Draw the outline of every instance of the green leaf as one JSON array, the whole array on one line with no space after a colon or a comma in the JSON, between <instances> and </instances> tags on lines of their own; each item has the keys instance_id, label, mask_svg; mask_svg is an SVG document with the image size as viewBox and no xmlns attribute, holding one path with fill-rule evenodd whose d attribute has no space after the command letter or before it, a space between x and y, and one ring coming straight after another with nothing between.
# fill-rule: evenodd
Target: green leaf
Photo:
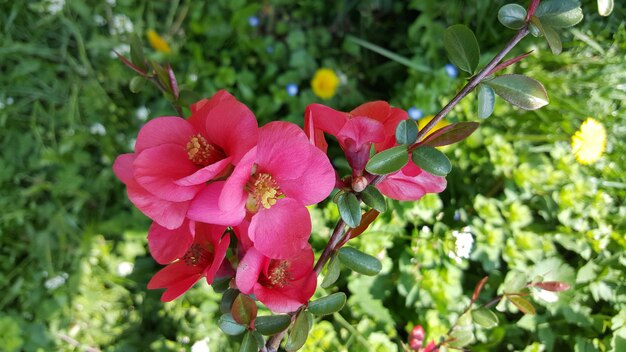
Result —
<instances>
[{"instance_id":1,"label":"green leaf","mask_svg":"<svg viewBox=\"0 0 626 352\"><path fill-rule=\"evenodd\" d=\"M255 319L257 314L258 309L256 304L253 299L248 296L243 294L239 294L234 300L232 306L231 313L233 318L237 323L245 325L249 325L251 321Z\"/></svg>"},{"instance_id":2,"label":"green leaf","mask_svg":"<svg viewBox=\"0 0 626 352\"><path fill-rule=\"evenodd\" d=\"M256 339L251 331L248 331L244 336L243 340L242 341L241 346L239 351L242 352L257 352L259 351L259 347Z\"/></svg>"},{"instance_id":3,"label":"green leaf","mask_svg":"<svg viewBox=\"0 0 626 352\"><path fill-rule=\"evenodd\" d=\"M307 312L301 311L298 315L290 332L288 338L285 348L288 351L295 351L301 348L305 343L308 337L309 332L311 324L312 324L311 317Z\"/></svg>"},{"instance_id":4,"label":"green leaf","mask_svg":"<svg viewBox=\"0 0 626 352\"><path fill-rule=\"evenodd\" d=\"M271 315L269 316L261 316L257 317L254 323L255 330L264 335L273 335L278 333L286 329L290 325L291 321L291 317L288 315Z\"/></svg>"},{"instance_id":5,"label":"green leaf","mask_svg":"<svg viewBox=\"0 0 626 352\"><path fill-rule=\"evenodd\" d=\"M483 84L478 84L478 116L484 119L489 117L493 112L495 105L495 93L493 89L487 85Z\"/></svg>"},{"instance_id":6,"label":"green leaf","mask_svg":"<svg viewBox=\"0 0 626 352\"><path fill-rule=\"evenodd\" d=\"M385 212L387 208L386 201L384 197L376 187L371 185L368 185L361 194L363 202L367 205L381 213Z\"/></svg>"},{"instance_id":7,"label":"green leaf","mask_svg":"<svg viewBox=\"0 0 626 352\"><path fill-rule=\"evenodd\" d=\"M229 313L231 312L233 303L235 299L239 294L239 292L237 289L233 289L229 288L223 294L222 298L220 302L220 311L224 314Z\"/></svg>"},{"instance_id":8,"label":"green leaf","mask_svg":"<svg viewBox=\"0 0 626 352\"><path fill-rule=\"evenodd\" d=\"M507 297L519 310L525 314L529 314L532 315L536 314L536 311L534 307L529 301L524 298L520 296L508 296L507 294Z\"/></svg>"},{"instance_id":9,"label":"green leaf","mask_svg":"<svg viewBox=\"0 0 626 352\"><path fill-rule=\"evenodd\" d=\"M146 67L146 62L143 49L143 45L139 36L134 32L130 37L130 54L132 63L141 70L145 71Z\"/></svg>"},{"instance_id":10,"label":"green leaf","mask_svg":"<svg viewBox=\"0 0 626 352\"><path fill-rule=\"evenodd\" d=\"M337 203L341 217L346 224L350 227L353 228L358 226L360 222L361 218L361 212L360 203L355 194L350 192L351 193L344 193L339 196Z\"/></svg>"},{"instance_id":11,"label":"green leaf","mask_svg":"<svg viewBox=\"0 0 626 352\"><path fill-rule=\"evenodd\" d=\"M140 76L136 76L131 79L129 86L131 92L135 93L139 93L143 88L144 87L147 80L144 77Z\"/></svg>"},{"instance_id":12,"label":"green leaf","mask_svg":"<svg viewBox=\"0 0 626 352\"><path fill-rule=\"evenodd\" d=\"M340 268L339 261L336 256L332 258L327 266L326 273L322 282L320 286L323 288L327 288L334 284L338 278L340 274Z\"/></svg>"},{"instance_id":13,"label":"green leaf","mask_svg":"<svg viewBox=\"0 0 626 352\"><path fill-rule=\"evenodd\" d=\"M525 24L525 20L527 13L526 9L520 5L516 4L508 4L501 7L498 13L498 19L505 27L516 30L521 29Z\"/></svg>"},{"instance_id":14,"label":"green leaf","mask_svg":"<svg viewBox=\"0 0 626 352\"><path fill-rule=\"evenodd\" d=\"M453 144L463 140L473 133L479 126L479 123L475 122L461 122L448 125L433 132L419 144L423 146L435 147Z\"/></svg>"},{"instance_id":15,"label":"green leaf","mask_svg":"<svg viewBox=\"0 0 626 352\"><path fill-rule=\"evenodd\" d=\"M553 28L546 24L542 24L540 19L535 16L533 16L531 20L534 25L538 28L545 38L551 50L554 55L559 55L562 51L562 43L560 39L559 35Z\"/></svg>"},{"instance_id":16,"label":"green leaf","mask_svg":"<svg viewBox=\"0 0 626 352\"><path fill-rule=\"evenodd\" d=\"M320 298L320 299L310 302L308 307L309 311L315 315L319 316L328 315L337 312L342 309L346 302L346 297L345 293L341 292L337 292L328 296Z\"/></svg>"},{"instance_id":17,"label":"green leaf","mask_svg":"<svg viewBox=\"0 0 626 352\"><path fill-rule=\"evenodd\" d=\"M215 278L212 283L211 285L216 293L222 293L226 291L229 287L231 277L222 277L220 278Z\"/></svg>"},{"instance_id":18,"label":"green leaf","mask_svg":"<svg viewBox=\"0 0 626 352\"><path fill-rule=\"evenodd\" d=\"M505 293L518 293L527 285L528 279L526 275L521 273L512 271L507 275L503 289Z\"/></svg>"},{"instance_id":19,"label":"green leaf","mask_svg":"<svg viewBox=\"0 0 626 352\"><path fill-rule=\"evenodd\" d=\"M474 335L471 330L465 329L456 329L449 335L452 340L447 344L452 347L459 348L466 346L474 341Z\"/></svg>"},{"instance_id":20,"label":"green leaf","mask_svg":"<svg viewBox=\"0 0 626 352\"><path fill-rule=\"evenodd\" d=\"M265 344L265 340L263 336L263 335L256 331L251 331L251 333L255 339L257 344L257 346L259 349L260 350Z\"/></svg>"},{"instance_id":21,"label":"green leaf","mask_svg":"<svg viewBox=\"0 0 626 352\"><path fill-rule=\"evenodd\" d=\"M418 128L416 122L410 119L406 120L402 120L397 126L396 131L396 140L398 144L413 144L417 139L418 132Z\"/></svg>"},{"instance_id":22,"label":"green leaf","mask_svg":"<svg viewBox=\"0 0 626 352\"><path fill-rule=\"evenodd\" d=\"M228 335L234 336L239 335L246 331L246 327L237 323L233 318L231 314L227 312L227 314L222 315L218 321L218 325L223 332Z\"/></svg>"},{"instance_id":23,"label":"green leaf","mask_svg":"<svg viewBox=\"0 0 626 352\"><path fill-rule=\"evenodd\" d=\"M378 274L382 269L382 263L376 258L351 247L344 247L340 249L338 256L342 263L347 267L359 273L370 276Z\"/></svg>"},{"instance_id":24,"label":"green leaf","mask_svg":"<svg viewBox=\"0 0 626 352\"><path fill-rule=\"evenodd\" d=\"M473 321L482 326L488 329L493 328L497 326L499 321L497 315L492 311L486 308L482 307L471 311Z\"/></svg>"},{"instance_id":25,"label":"green leaf","mask_svg":"<svg viewBox=\"0 0 626 352\"><path fill-rule=\"evenodd\" d=\"M440 176L446 176L451 170L452 166L448 158L440 151L433 147L428 146L424 146L415 149L412 153L412 160L416 165L425 171L433 175Z\"/></svg>"},{"instance_id":26,"label":"green leaf","mask_svg":"<svg viewBox=\"0 0 626 352\"><path fill-rule=\"evenodd\" d=\"M408 161L407 145L403 145L387 149L374 155L368 162L366 166L366 170L371 173L377 175L386 175L397 171L404 167Z\"/></svg>"},{"instance_id":27,"label":"green leaf","mask_svg":"<svg viewBox=\"0 0 626 352\"><path fill-rule=\"evenodd\" d=\"M548 104L549 100L544 86L539 82L531 78L522 75L514 74L507 74L495 78L484 83L492 87L495 93L510 103L523 109L528 110L536 110Z\"/></svg>"},{"instance_id":28,"label":"green leaf","mask_svg":"<svg viewBox=\"0 0 626 352\"><path fill-rule=\"evenodd\" d=\"M444 33L443 39L443 43L449 58L452 63L462 70L472 74L478 65L480 56L480 50L475 36L471 29L464 25L458 24L447 28Z\"/></svg>"},{"instance_id":29,"label":"green leaf","mask_svg":"<svg viewBox=\"0 0 626 352\"><path fill-rule=\"evenodd\" d=\"M580 2L576 0L548 0L546 1L542 1L538 6L534 15L541 20L542 24L557 28L564 28L573 26L580 22L583 18L583 13L580 7Z\"/></svg>"},{"instance_id":30,"label":"green leaf","mask_svg":"<svg viewBox=\"0 0 626 352\"><path fill-rule=\"evenodd\" d=\"M598 13L602 16L609 16L612 12L614 8L614 1L612 0L599 0L597 1L598 9Z\"/></svg>"},{"instance_id":31,"label":"green leaf","mask_svg":"<svg viewBox=\"0 0 626 352\"><path fill-rule=\"evenodd\" d=\"M350 41L367 49L377 53L390 59L398 63L406 66L418 72L432 74L432 68L427 65L422 64L418 63L396 53L364 40L350 35L346 36L346 40Z\"/></svg>"}]
</instances>

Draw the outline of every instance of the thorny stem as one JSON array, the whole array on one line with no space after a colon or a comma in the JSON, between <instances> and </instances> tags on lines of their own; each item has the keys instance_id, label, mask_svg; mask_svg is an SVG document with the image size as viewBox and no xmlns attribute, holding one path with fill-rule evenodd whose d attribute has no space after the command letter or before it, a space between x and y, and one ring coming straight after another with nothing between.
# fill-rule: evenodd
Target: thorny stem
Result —
<instances>
[{"instance_id":1,"label":"thorny stem","mask_svg":"<svg viewBox=\"0 0 626 352\"><path fill-rule=\"evenodd\" d=\"M419 131L416 144L442 119L485 78L491 73L491 72L502 60L529 32L528 25L524 25L495 57L459 91L453 99L446 105L442 109L423 129ZM319 275L324 266L338 248L335 248L342 240L347 225L340 219L337 223L329 241L325 247L320 257L316 263L314 269L317 275ZM287 329L269 338L263 351L274 352L278 350L281 341L286 333ZM369 184L375 186L384 180L385 175L376 175ZM503 298L499 295L494 303L489 302L488 304L494 304ZM292 323L294 319L295 314L292 314ZM440 345L445 342L444 340Z\"/></svg>"}]
</instances>

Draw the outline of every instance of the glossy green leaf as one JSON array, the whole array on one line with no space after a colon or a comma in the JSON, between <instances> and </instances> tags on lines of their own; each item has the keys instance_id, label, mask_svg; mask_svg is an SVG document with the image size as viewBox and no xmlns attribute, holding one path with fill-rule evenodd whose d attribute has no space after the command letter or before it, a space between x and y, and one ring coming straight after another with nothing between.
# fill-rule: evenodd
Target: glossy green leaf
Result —
<instances>
[{"instance_id":1,"label":"glossy green leaf","mask_svg":"<svg viewBox=\"0 0 626 352\"><path fill-rule=\"evenodd\" d=\"M532 23L540 30L547 42L553 54L556 55L560 54L562 51L562 43L558 33L554 29L548 25L542 24L540 19L534 16L532 17Z\"/></svg>"},{"instance_id":2,"label":"glossy green leaf","mask_svg":"<svg viewBox=\"0 0 626 352\"><path fill-rule=\"evenodd\" d=\"M382 263L376 258L351 247L344 247L340 249L338 256L341 261L345 266L359 273L370 276L378 274L382 269Z\"/></svg>"},{"instance_id":3,"label":"glossy green leaf","mask_svg":"<svg viewBox=\"0 0 626 352\"><path fill-rule=\"evenodd\" d=\"M339 266L340 261L335 257L333 257L327 266L326 273L322 282L320 286L323 288L327 288L334 284L338 278L340 274L340 264Z\"/></svg>"},{"instance_id":4,"label":"glossy green leaf","mask_svg":"<svg viewBox=\"0 0 626 352\"><path fill-rule=\"evenodd\" d=\"M231 278L229 277L222 277L220 278L215 278L212 283L211 285L216 293L222 293L226 291L229 287L230 282Z\"/></svg>"},{"instance_id":5,"label":"glossy green leaf","mask_svg":"<svg viewBox=\"0 0 626 352\"><path fill-rule=\"evenodd\" d=\"M612 0L598 0L597 3L598 9L598 13L602 16L608 16L613 12L614 6L614 1Z\"/></svg>"},{"instance_id":6,"label":"glossy green leaf","mask_svg":"<svg viewBox=\"0 0 626 352\"><path fill-rule=\"evenodd\" d=\"M479 84L477 89L479 90L477 95L478 99L478 116L484 119L489 117L493 113L495 105L495 93L493 89L487 85L483 84Z\"/></svg>"},{"instance_id":7,"label":"glossy green leaf","mask_svg":"<svg viewBox=\"0 0 626 352\"><path fill-rule=\"evenodd\" d=\"M580 2L576 0L548 0L546 1L542 1L538 6L534 15L541 20L542 24L557 28L564 28L573 26L580 22L583 18L583 13L580 7Z\"/></svg>"},{"instance_id":8,"label":"glossy green leaf","mask_svg":"<svg viewBox=\"0 0 626 352\"><path fill-rule=\"evenodd\" d=\"M547 93L543 85L539 82L531 78L522 75L514 74L507 74L495 78L484 83L488 85L495 91L495 93L510 103L523 109L528 110L535 110L547 105L549 101Z\"/></svg>"},{"instance_id":9,"label":"glossy green leaf","mask_svg":"<svg viewBox=\"0 0 626 352\"><path fill-rule=\"evenodd\" d=\"M246 331L246 326L239 324L235 321L230 313L222 315L218 321L218 325L223 332L228 335L234 336L239 335Z\"/></svg>"},{"instance_id":10,"label":"glossy green leaf","mask_svg":"<svg viewBox=\"0 0 626 352\"><path fill-rule=\"evenodd\" d=\"M342 309L346 302L346 297L345 293L341 292L337 292L328 296L320 298L320 299L310 302L308 308L311 313L318 316L322 316L331 314L337 312Z\"/></svg>"},{"instance_id":11,"label":"glossy green leaf","mask_svg":"<svg viewBox=\"0 0 626 352\"><path fill-rule=\"evenodd\" d=\"M312 322L311 320L311 316L304 311L301 311L298 315L289 333L288 339L285 348L288 351L295 351L301 348L305 343L308 337L308 336Z\"/></svg>"},{"instance_id":12,"label":"glossy green leaf","mask_svg":"<svg viewBox=\"0 0 626 352\"><path fill-rule=\"evenodd\" d=\"M444 32L443 43L449 58L452 63L462 70L472 74L478 65L480 54L480 50L475 36L471 29L464 25L458 24L447 28Z\"/></svg>"},{"instance_id":13,"label":"glossy green leaf","mask_svg":"<svg viewBox=\"0 0 626 352\"><path fill-rule=\"evenodd\" d=\"M385 212L387 208L386 201L384 197L376 187L371 185L368 185L361 194L362 199L365 204L376 210L381 213Z\"/></svg>"},{"instance_id":14,"label":"glossy green leaf","mask_svg":"<svg viewBox=\"0 0 626 352\"><path fill-rule=\"evenodd\" d=\"M416 165L425 171L433 175L440 176L445 176L452 170L452 166L448 158L440 151L433 147L428 146L425 146L414 149L412 153L412 160Z\"/></svg>"},{"instance_id":15,"label":"glossy green leaf","mask_svg":"<svg viewBox=\"0 0 626 352\"><path fill-rule=\"evenodd\" d=\"M139 93L143 88L144 87L147 80L144 77L140 76L136 76L131 79L129 86L130 91L134 93Z\"/></svg>"},{"instance_id":16,"label":"glossy green leaf","mask_svg":"<svg viewBox=\"0 0 626 352\"><path fill-rule=\"evenodd\" d=\"M408 161L407 145L401 145L383 151L374 155L368 162L366 166L366 170L371 173L377 175L386 175L397 171L404 167Z\"/></svg>"},{"instance_id":17,"label":"glossy green leaf","mask_svg":"<svg viewBox=\"0 0 626 352\"><path fill-rule=\"evenodd\" d=\"M251 331L251 333L255 339L257 343L259 350L265 345L265 340L263 336L263 335L256 331Z\"/></svg>"},{"instance_id":18,"label":"glossy green leaf","mask_svg":"<svg viewBox=\"0 0 626 352\"><path fill-rule=\"evenodd\" d=\"M237 289L233 289L229 288L223 294L222 298L220 302L220 311L224 314L229 313L231 312L233 303L235 299L239 294L239 292Z\"/></svg>"},{"instance_id":19,"label":"glossy green leaf","mask_svg":"<svg viewBox=\"0 0 626 352\"><path fill-rule=\"evenodd\" d=\"M256 318L257 313L258 309L256 304L254 300L248 296L243 294L239 294L234 300L232 305L231 312L233 318L236 322L240 324L247 325Z\"/></svg>"},{"instance_id":20,"label":"glossy green leaf","mask_svg":"<svg viewBox=\"0 0 626 352\"><path fill-rule=\"evenodd\" d=\"M398 123L396 130L396 140L398 144L413 144L417 140L418 130L418 126L414 120L409 119L407 120L403 120Z\"/></svg>"},{"instance_id":21,"label":"glossy green leaf","mask_svg":"<svg viewBox=\"0 0 626 352\"><path fill-rule=\"evenodd\" d=\"M146 62L143 49L143 45L139 36L134 32L130 37L130 54L132 63L138 68L145 71L146 67Z\"/></svg>"},{"instance_id":22,"label":"glossy green leaf","mask_svg":"<svg viewBox=\"0 0 626 352\"><path fill-rule=\"evenodd\" d=\"M498 19L505 27L516 30L521 29L525 24L525 19L527 12L525 8L518 4L508 4L501 7L498 13Z\"/></svg>"},{"instance_id":23,"label":"glossy green leaf","mask_svg":"<svg viewBox=\"0 0 626 352\"><path fill-rule=\"evenodd\" d=\"M282 331L286 329L290 325L291 321L291 317L288 315L271 315L269 316L261 316L257 317L254 323L255 330L264 335L273 335Z\"/></svg>"},{"instance_id":24,"label":"glossy green leaf","mask_svg":"<svg viewBox=\"0 0 626 352\"><path fill-rule=\"evenodd\" d=\"M360 222L361 218L361 212L360 203L354 193L348 192L350 193L344 193L339 196L337 202L338 208L342 219L349 227L353 228L358 226Z\"/></svg>"},{"instance_id":25,"label":"glossy green leaf","mask_svg":"<svg viewBox=\"0 0 626 352\"><path fill-rule=\"evenodd\" d=\"M241 346L239 351L242 352L258 352L259 348L257 340L254 336L252 331L248 331L244 336L243 340L242 341Z\"/></svg>"},{"instance_id":26,"label":"glossy green leaf","mask_svg":"<svg viewBox=\"0 0 626 352\"><path fill-rule=\"evenodd\" d=\"M529 301L524 298L520 296L507 296L507 297L519 310L525 314L529 314L532 315L536 314L536 311L533 305Z\"/></svg>"},{"instance_id":27,"label":"glossy green leaf","mask_svg":"<svg viewBox=\"0 0 626 352\"><path fill-rule=\"evenodd\" d=\"M469 136L478 128L480 124L476 122L460 122L448 125L433 132L420 143L420 146L438 147L453 144L463 140Z\"/></svg>"},{"instance_id":28,"label":"glossy green leaf","mask_svg":"<svg viewBox=\"0 0 626 352\"><path fill-rule=\"evenodd\" d=\"M507 276L505 281L504 288L504 293L519 293L526 285L528 281L528 277L524 274L517 272L510 272Z\"/></svg>"},{"instance_id":29,"label":"glossy green leaf","mask_svg":"<svg viewBox=\"0 0 626 352\"><path fill-rule=\"evenodd\" d=\"M499 320L496 314L492 311L486 308L482 307L471 311L473 321L485 328L490 329L496 327L498 324Z\"/></svg>"}]
</instances>

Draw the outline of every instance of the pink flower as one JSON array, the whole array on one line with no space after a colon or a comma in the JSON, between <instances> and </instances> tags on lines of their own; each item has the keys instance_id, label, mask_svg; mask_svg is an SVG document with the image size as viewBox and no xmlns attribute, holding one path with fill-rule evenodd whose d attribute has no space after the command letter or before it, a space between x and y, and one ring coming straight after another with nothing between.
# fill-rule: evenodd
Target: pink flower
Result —
<instances>
[{"instance_id":1,"label":"pink flower","mask_svg":"<svg viewBox=\"0 0 626 352\"><path fill-rule=\"evenodd\" d=\"M191 200L204 188L206 182L225 177L240 160L246 152L256 144L258 126L255 117L249 109L225 91L220 91L209 100L205 99L191 106L192 114L188 120L177 117L158 117L147 123L139 132L134 153L121 155L116 159L113 168L118 178L126 185L129 198L143 213L167 229L176 229L182 225Z\"/></svg>"},{"instance_id":2,"label":"pink flower","mask_svg":"<svg viewBox=\"0 0 626 352\"><path fill-rule=\"evenodd\" d=\"M238 224L246 218L250 221L248 236L258 251L268 257L278 259L284 259L300 253L307 245L311 229L310 216L305 206L318 203L329 195L335 184L334 170L325 154L310 144L302 130L293 124L285 122L272 122L260 128L257 146L249 151L240 161L227 181L210 183L192 202L188 215L190 219L229 226Z\"/></svg>"},{"instance_id":3,"label":"pink flower","mask_svg":"<svg viewBox=\"0 0 626 352\"><path fill-rule=\"evenodd\" d=\"M256 298L274 312L281 313L287 313L297 310L302 304L306 304L316 290L316 275L313 269L314 256L311 247L308 246L295 256L284 259L272 259L265 256L254 248L249 249L239 264L235 278L238 289L245 294L254 294Z\"/></svg>"},{"instance_id":4,"label":"pink flower","mask_svg":"<svg viewBox=\"0 0 626 352\"><path fill-rule=\"evenodd\" d=\"M407 113L402 109L390 107L388 103L381 101L377 101L364 104L347 113L340 112L319 104L312 104L308 106L305 115L305 130L311 142L323 151L327 149L324 133L332 134L336 137L348 160L353 170L353 178L361 175L369 158L369 153L372 143L377 153L396 145L395 134L396 127L400 121L408 119ZM427 193L438 193L444 190L446 186L445 178L432 175L422 170L410 161L401 170L386 176L377 187L381 192L388 197L399 200L417 200Z\"/></svg>"},{"instance_id":5,"label":"pink flower","mask_svg":"<svg viewBox=\"0 0 626 352\"><path fill-rule=\"evenodd\" d=\"M228 234L224 234L227 227L200 223L195 223L194 229L195 235L190 246L178 260L168 265L155 274L147 285L149 289L167 288L161 297L162 302L167 302L176 299L194 285L200 278L205 277L208 284L211 284L214 278L224 263L224 258L230 242L230 238Z\"/></svg>"}]
</instances>

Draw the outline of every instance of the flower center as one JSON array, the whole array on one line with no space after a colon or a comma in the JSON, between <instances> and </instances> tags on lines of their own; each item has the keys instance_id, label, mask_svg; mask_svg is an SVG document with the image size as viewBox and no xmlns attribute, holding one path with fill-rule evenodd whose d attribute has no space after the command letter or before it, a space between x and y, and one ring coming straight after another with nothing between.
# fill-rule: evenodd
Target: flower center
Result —
<instances>
[{"instance_id":1,"label":"flower center","mask_svg":"<svg viewBox=\"0 0 626 352\"><path fill-rule=\"evenodd\" d=\"M264 173L254 173L246 185L246 189L249 194L246 207L250 212L257 212L261 207L268 209L276 203L278 199L284 195L274 178L270 174Z\"/></svg>"},{"instance_id":2,"label":"flower center","mask_svg":"<svg viewBox=\"0 0 626 352\"><path fill-rule=\"evenodd\" d=\"M226 157L220 148L209 143L207 141L200 133L190 138L186 146L188 157L191 162L200 167L208 166Z\"/></svg>"},{"instance_id":3,"label":"flower center","mask_svg":"<svg viewBox=\"0 0 626 352\"><path fill-rule=\"evenodd\" d=\"M277 288L281 288L287 285L287 284L291 279L290 274L288 270L289 266L289 262L285 260L271 260L269 266L268 275L265 279L261 284L267 287Z\"/></svg>"},{"instance_id":4,"label":"flower center","mask_svg":"<svg viewBox=\"0 0 626 352\"><path fill-rule=\"evenodd\" d=\"M206 267L210 265L213 259L212 253L213 249L209 243L204 247L197 243L191 244L191 246L182 258L186 265L189 266Z\"/></svg>"}]
</instances>

